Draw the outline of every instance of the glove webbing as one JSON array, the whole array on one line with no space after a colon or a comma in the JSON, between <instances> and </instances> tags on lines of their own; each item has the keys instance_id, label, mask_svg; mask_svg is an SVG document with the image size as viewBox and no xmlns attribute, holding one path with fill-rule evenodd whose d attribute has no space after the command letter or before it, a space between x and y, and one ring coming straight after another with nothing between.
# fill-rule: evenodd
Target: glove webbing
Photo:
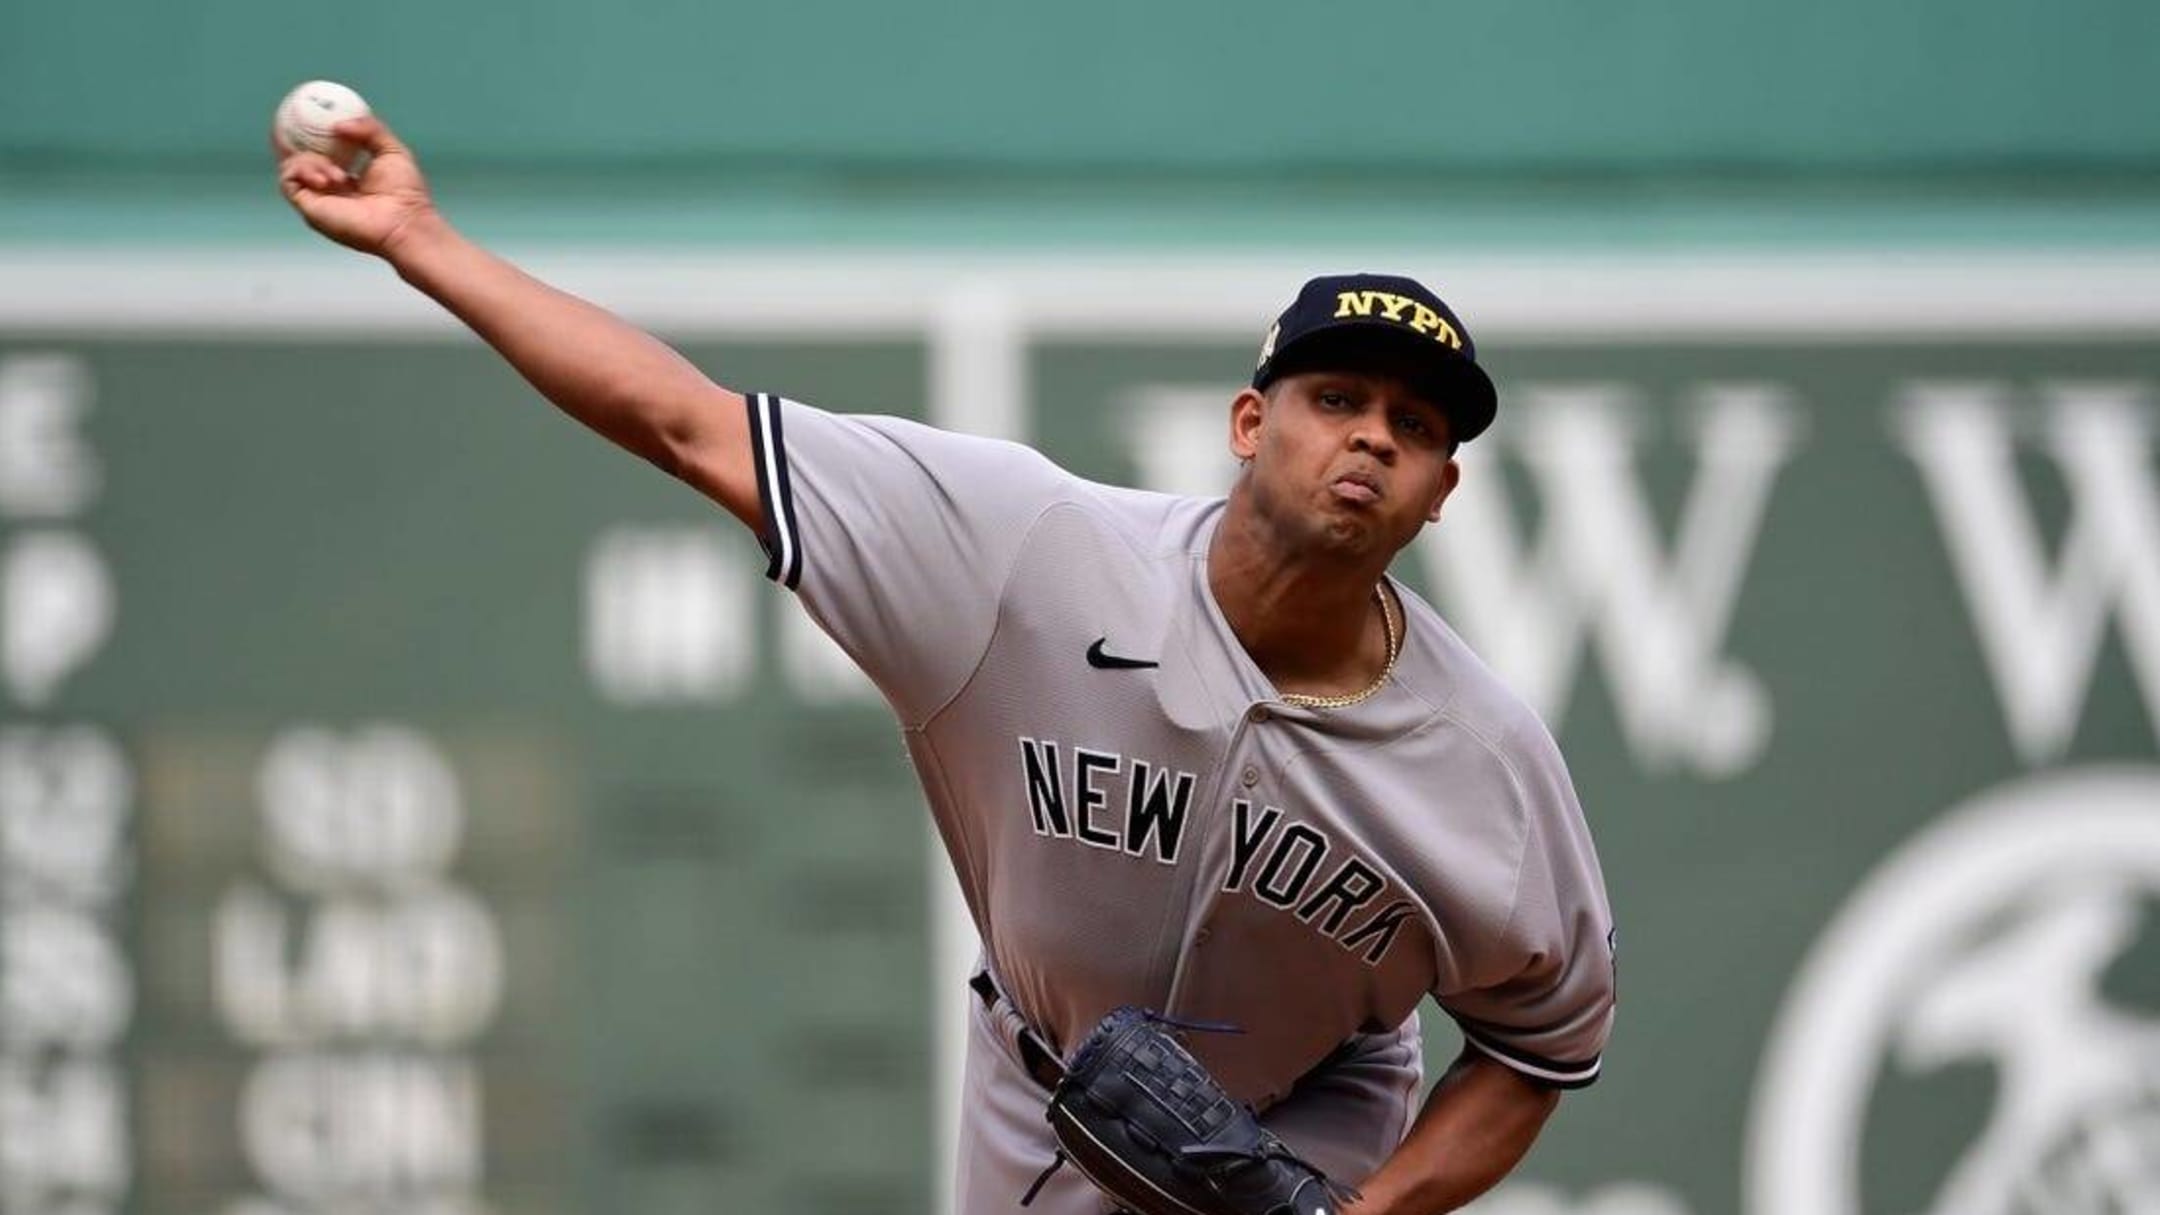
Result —
<instances>
[{"instance_id":1,"label":"glove webbing","mask_svg":"<svg viewBox=\"0 0 2160 1215\"><path fill-rule=\"evenodd\" d=\"M1143 1015L1147 1021L1187 1031L1242 1034L1242 1028L1232 1023L1194 1021L1175 1018L1152 1010L1144 1010ZM1026 1190L1020 1201L1022 1207L1030 1206L1047 1182L1069 1159L1061 1145L1054 1150L1051 1163L1038 1175ZM1070 1070L1053 1057L1052 1061L1063 1071ZM1073 1064L1075 1068L1082 1064L1083 1058L1076 1058Z\"/></svg>"}]
</instances>

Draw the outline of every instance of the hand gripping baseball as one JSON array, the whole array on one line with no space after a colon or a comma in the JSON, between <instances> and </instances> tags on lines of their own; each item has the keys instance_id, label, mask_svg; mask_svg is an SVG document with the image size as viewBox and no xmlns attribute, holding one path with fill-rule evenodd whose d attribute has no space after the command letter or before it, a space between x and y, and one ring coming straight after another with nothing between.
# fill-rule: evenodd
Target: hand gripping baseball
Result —
<instances>
[{"instance_id":1,"label":"hand gripping baseball","mask_svg":"<svg viewBox=\"0 0 2160 1215\"><path fill-rule=\"evenodd\" d=\"M1059 1163L1070 1159L1096 1187L1135 1215L1334 1215L1351 1192L1293 1154L1278 1138L1260 1126L1251 1108L1231 1098L1165 1027L1177 1024L1143 1010L1124 1007L1108 1015L1082 1043L1052 1097L1047 1115L1059 1147ZM1048 1178L1048 1171L1022 1200L1025 1206Z\"/></svg>"},{"instance_id":2,"label":"hand gripping baseball","mask_svg":"<svg viewBox=\"0 0 2160 1215\"><path fill-rule=\"evenodd\" d=\"M415 156L378 118L368 117L343 122L333 129L338 136L360 144L370 156L357 178L320 153L301 151L285 156L279 164L279 182L285 197L313 229L336 242L365 253L383 254L417 224L437 218L434 206Z\"/></svg>"}]
</instances>

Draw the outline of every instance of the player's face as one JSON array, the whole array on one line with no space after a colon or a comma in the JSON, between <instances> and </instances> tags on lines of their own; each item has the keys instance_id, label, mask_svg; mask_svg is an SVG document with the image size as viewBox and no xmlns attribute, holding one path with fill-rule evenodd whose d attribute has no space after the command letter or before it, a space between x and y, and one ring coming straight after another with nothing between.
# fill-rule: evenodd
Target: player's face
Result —
<instances>
[{"instance_id":1,"label":"player's face","mask_svg":"<svg viewBox=\"0 0 2160 1215\"><path fill-rule=\"evenodd\" d=\"M1247 390L1232 404L1232 451L1249 465L1249 492L1255 509L1294 545L1349 556L1394 554L1439 514L1458 477L1448 418L1435 403L1414 391L1404 379L1381 371L1320 371L1283 376L1264 394Z\"/></svg>"}]
</instances>

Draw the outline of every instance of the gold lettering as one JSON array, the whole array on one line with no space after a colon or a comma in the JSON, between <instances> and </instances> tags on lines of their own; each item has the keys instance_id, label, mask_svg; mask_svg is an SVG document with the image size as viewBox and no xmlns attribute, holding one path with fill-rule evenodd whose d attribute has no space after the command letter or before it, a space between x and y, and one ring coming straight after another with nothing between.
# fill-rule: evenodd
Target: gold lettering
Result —
<instances>
[{"instance_id":1,"label":"gold lettering","mask_svg":"<svg viewBox=\"0 0 2160 1215\"><path fill-rule=\"evenodd\" d=\"M1433 336L1435 340L1455 349L1461 349L1462 339L1457 330L1441 315L1410 297L1387 292L1367 291L1346 291L1338 293L1338 305L1334 318L1365 317L1373 316L1377 307L1385 319L1403 323L1418 332Z\"/></svg>"}]
</instances>

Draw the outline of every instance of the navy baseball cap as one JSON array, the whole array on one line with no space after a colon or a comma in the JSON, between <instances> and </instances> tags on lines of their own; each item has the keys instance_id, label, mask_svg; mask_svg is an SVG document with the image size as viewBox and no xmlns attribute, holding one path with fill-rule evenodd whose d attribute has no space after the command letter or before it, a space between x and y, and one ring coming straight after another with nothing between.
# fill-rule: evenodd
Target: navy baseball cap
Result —
<instances>
[{"instance_id":1,"label":"navy baseball cap","mask_svg":"<svg viewBox=\"0 0 2160 1215\"><path fill-rule=\"evenodd\" d=\"M1354 370L1375 349L1390 349L1409 358L1421 377L1416 385L1449 417L1453 439L1467 442L1489 427L1497 413L1497 393L1488 375L1476 364L1474 343L1458 316L1424 285L1403 276L1354 274L1311 278L1268 331L1251 385L1262 391L1282 376L1315 370Z\"/></svg>"}]
</instances>

